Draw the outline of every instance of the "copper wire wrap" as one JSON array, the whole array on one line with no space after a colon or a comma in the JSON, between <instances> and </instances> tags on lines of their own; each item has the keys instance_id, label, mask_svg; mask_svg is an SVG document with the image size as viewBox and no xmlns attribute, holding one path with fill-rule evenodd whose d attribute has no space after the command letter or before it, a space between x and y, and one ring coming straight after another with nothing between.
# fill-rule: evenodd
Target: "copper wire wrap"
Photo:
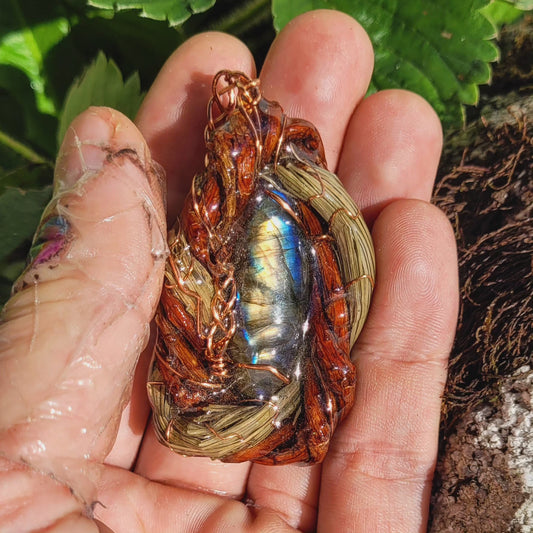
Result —
<instances>
[{"instance_id":1,"label":"copper wire wrap","mask_svg":"<svg viewBox=\"0 0 533 533\"><path fill-rule=\"evenodd\" d=\"M246 119L255 137L255 143L257 151L257 161L260 162L263 143L259 129L260 120L258 105L262 98L259 79L251 79L241 72L222 70L214 78L212 84L212 96L207 107L207 114L208 122L204 133L206 144L209 140L209 135L217 126L225 121L230 113L235 109L239 110ZM225 82L226 85L221 87L221 82ZM215 106L219 113L215 115ZM254 116L255 124L250 116ZM223 101L225 96L227 102Z\"/></svg>"},{"instance_id":2,"label":"copper wire wrap","mask_svg":"<svg viewBox=\"0 0 533 533\"><path fill-rule=\"evenodd\" d=\"M237 297L237 291L233 267L230 262L229 252L212 227L206 210L200 210L200 205L196 195L197 188L193 186L193 204L198 216L204 223L208 233L208 256L216 258L210 266L215 291L210 308L212 319L206 338L206 358L215 377L224 378L228 372L225 355L227 347L235 333L236 326L233 312ZM244 74L239 72L221 71L214 77L212 85L212 96L208 104L208 123L205 130L205 139L208 144L210 134L218 125L226 120L229 113L236 109L240 111L247 120L254 135L256 148L259 156L262 150L262 144L257 125L260 119L257 109L261 96L258 79L251 80ZM254 113L255 124L249 116ZM219 115L214 116L215 108Z\"/></svg>"},{"instance_id":3,"label":"copper wire wrap","mask_svg":"<svg viewBox=\"0 0 533 533\"><path fill-rule=\"evenodd\" d=\"M156 319L158 335L147 387L153 411L154 429L159 440L178 453L234 462L251 461L264 464L312 463L322 462L335 428L352 406L355 396L355 367L349 355L367 315L375 279L375 262L372 241L361 213L336 176L327 170L323 144L315 127L303 118L286 116L280 104L262 97L258 79L251 79L242 72L223 70L213 78L204 134L206 153L204 170L195 176L181 213L168 235L170 254L165 267L165 280Z\"/></svg>"}]
</instances>

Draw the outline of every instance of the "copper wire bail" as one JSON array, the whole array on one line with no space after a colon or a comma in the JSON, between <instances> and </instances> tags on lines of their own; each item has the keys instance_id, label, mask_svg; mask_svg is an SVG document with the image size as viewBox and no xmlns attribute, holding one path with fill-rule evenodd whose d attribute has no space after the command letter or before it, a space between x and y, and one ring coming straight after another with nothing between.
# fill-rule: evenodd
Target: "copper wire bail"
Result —
<instances>
[{"instance_id":1,"label":"copper wire bail","mask_svg":"<svg viewBox=\"0 0 533 533\"><path fill-rule=\"evenodd\" d=\"M208 103L207 110L207 117L208 121L205 132L207 142L209 132L216 128L218 124L224 121L232 110L239 109L247 117L257 137L257 127L251 121L249 117L251 111L256 109L262 97L260 89L260 82L258 78L252 79L242 72L226 70L222 70L215 75L212 84L212 95ZM226 102L223 101L224 97L228 98ZM212 107L216 105L216 112Z\"/></svg>"}]
</instances>

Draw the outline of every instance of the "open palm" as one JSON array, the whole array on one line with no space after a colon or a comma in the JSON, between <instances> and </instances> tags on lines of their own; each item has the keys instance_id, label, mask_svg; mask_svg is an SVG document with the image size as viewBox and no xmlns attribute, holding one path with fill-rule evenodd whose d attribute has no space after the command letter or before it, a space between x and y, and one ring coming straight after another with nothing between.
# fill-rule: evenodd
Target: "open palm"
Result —
<instances>
[{"instance_id":1,"label":"open palm","mask_svg":"<svg viewBox=\"0 0 533 533\"><path fill-rule=\"evenodd\" d=\"M168 60L142 105L135 126L118 112L94 107L76 118L68 132L57 162L51 216L60 215L67 228L43 260L42 253L17 284L18 291L5 308L0 327L0 531L110 531L118 532L213 531L304 531L413 532L425 529L432 474L437 448L440 401L457 313L457 276L453 233L442 212L428 204L441 148L440 123L427 102L403 90L384 91L364 99L371 74L373 57L368 37L353 19L336 12L316 11L297 18L284 29L273 44L260 75L263 96L280 102L287 114L314 122L323 137L329 169L336 171L372 228L377 260L377 281L369 318L353 352L358 374L355 406L337 430L324 464L310 467L228 464L177 455L159 444L150 425L145 383L150 355L150 326L162 284L166 233L161 166L167 179L168 221L174 221L193 177L203 166L203 129L212 76L221 69L239 70L255 77L253 58L242 43L224 34L206 33L189 40Z\"/></svg>"}]
</instances>

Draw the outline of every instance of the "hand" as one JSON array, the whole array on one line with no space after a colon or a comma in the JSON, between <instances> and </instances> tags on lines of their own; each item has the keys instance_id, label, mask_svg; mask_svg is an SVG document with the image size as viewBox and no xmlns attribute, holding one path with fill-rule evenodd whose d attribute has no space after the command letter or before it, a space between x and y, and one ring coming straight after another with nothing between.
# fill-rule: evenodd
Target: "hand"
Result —
<instances>
[{"instance_id":1,"label":"hand","mask_svg":"<svg viewBox=\"0 0 533 533\"><path fill-rule=\"evenodd\" d=\"M322 134L330 170L335 170L371 225L377 256L377 281L369 318L353 352L358 373L355 406L337 430L324 464L310 467L224 464L207 459L181 457L157 443L151 426L145 386L150 350L141 351L147 342L163 276L166 228L160 178L155 160L165 169L168 189L168 221L173 224L193 176L203 165L203 128L212 75L224 68L255 75L252 57L242 43L226 35L208 32L188 40L166 63L142 105L135 126L116 111L93 107L74 120L60 151L55 177L55 198L49 212L63 216L50 222L57 238L42 251L17 285L18 291L5 308L0 333L0 529L5 532L34 530L90 532L239 531L311 531L404 532L425 531L433 468L436 456L441 395L456 321L458 293L454 235L444 215L429 202L442 143L440 124L429 104L413 94L396 89L364 97L371 75L373 58L369 38L354 20L337 12L318 11L297 18L284 29L273 44L260 75L264 97L281 102L286 114L311 120Z\"/></svg>"}]
</instances>

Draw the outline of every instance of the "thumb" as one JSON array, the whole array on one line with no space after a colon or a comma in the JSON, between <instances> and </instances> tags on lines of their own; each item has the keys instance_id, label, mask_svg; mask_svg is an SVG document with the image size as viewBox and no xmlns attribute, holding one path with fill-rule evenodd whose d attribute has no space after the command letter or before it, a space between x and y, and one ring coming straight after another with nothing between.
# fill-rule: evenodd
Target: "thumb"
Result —
<instances>
[{"instance_id":1,"label":"thumb","mask_svg":"<svg viewBox=\"0 0 533 533\"><path fill-rule=\"evenodd\" d=\"M102 461L113 441L122 404L126 399L137 358L148 340L150 322L158 300L166 252L166 230L161 177L152 161L144 139L132 122L118 112L107 108L91 108L76 118L67 132L58 157L54 179L54 197L45 211L30 254L32 261L15 285L14 295L5 306L0 323L0 454L13 460L26 462L38 470L57 473L57 463L64 465L78 459Z\"/></svg>"}]
</instances>

